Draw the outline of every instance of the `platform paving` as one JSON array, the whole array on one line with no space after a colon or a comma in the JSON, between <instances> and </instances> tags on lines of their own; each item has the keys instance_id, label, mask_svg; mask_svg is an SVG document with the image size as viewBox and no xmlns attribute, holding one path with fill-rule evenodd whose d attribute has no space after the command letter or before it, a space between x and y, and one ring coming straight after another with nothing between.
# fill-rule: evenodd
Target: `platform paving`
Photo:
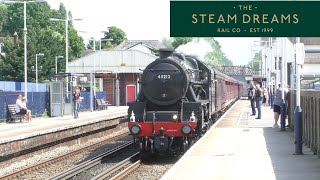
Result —
<instances>
[{"instance_id":1,"label":"platform paving","mask_svg":"<svg viewBox=\"0 0 320 180\"><path fill-rule=\"evenodd\" d=\"M208 133L201 139L161 178L168 180L192 179L229 180L320 180L320 160L311 152L309 148L303 147L304 155L293 155L295 149L293 132L289 129L282 133L279 128L272 128L274 122L273 117L273 111L268 107L262 107L262 119L260 120L251 115L250 110L249 101L245 100L239 100L221 120L215 127L210 129ZM222 123L225 119L229 123ZM227 126L221 124L229 124Z\"/></svg>"},{"instance_id":2,"label":"platform paving","mask_svg":"<svg viewBox=\"0 0 320 180\"><path fill-rule=\"evenodd\" d=\"M58 129L56 128L63 129L72 128L72 127L105 119L107 117L112 118L112 116L126 116L128 107L126 106L108 106L108 110L94 111L89 111L79 112L79 119L74 119L74 117L70 115L65 116L61 117L41 118L34 118L31 123L26 122L20 123L20 121L16 121L16 123L0 123L0 142L13 139L17 139L19 137L26 136L32 134L40 133L44 131L48 131Z\"/></svg>"}]
</instances>

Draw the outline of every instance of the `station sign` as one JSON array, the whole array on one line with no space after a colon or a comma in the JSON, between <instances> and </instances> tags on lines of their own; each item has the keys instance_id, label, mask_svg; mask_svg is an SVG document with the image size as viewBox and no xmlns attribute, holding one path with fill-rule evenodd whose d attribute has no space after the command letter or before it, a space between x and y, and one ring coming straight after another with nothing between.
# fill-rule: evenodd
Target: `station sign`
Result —
<instances>
[{"instance_id":1,"label":"station sign","mask_svg":"<svg viewBox=\"0 0 320 180\"><path fill-rule=\"evenodd\" d=\"M95 78L116 78L116 74L108 73L95 73Z\"/></svg>"},{"instance_id":2,"label":"station sign","mask_svg":"<svg viewBox=\"0 0 320 180\"><path fill-rule=\"evenodd\" d=\"M178 1L170 0L170 36L173 37L319 37L320 33L318 20L320 17L320 1Z\"/></svg>"}]
</instances>

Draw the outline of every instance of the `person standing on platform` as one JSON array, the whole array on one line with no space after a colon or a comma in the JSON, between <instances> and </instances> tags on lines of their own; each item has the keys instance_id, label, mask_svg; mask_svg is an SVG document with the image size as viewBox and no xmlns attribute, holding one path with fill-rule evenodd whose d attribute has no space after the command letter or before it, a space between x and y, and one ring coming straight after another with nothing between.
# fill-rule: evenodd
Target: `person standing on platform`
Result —
<instances>
[{"instance_id":1,"label":"person standing on platform","mask_svg":"<svg viewBox=\"0 0 320 180\"><path fill-rule=\"evenodd\" d=\"M274 100L273 104L274 104L273 106L274 118L275 124L274 122L273 128L279 128L278 122L280 114L281 114L281 107L282 95L282 91L280 87L280 83L278 86L279 87L276 91L274 96Z\"/></svg>"},{"instance_id":2,"label":"person standing on platform","mask_svg":"<svg viewBox=\"0 0 320 180\"><path fill-rule=\"evenodd\" d=\"M274 84L272 89L270 89L269 97L270 101L270 108L273 109L274 101L275 88Z\"/></svg>"},{"instance_id":3,"label":"person standing on platform","mask_svg":"<svg viewBox=\"0 0 320 180\"><path fill-rule=\"evenodd\" d=\"M79 87L75 87L75 91L73 93L74 111L74 116L75 120L77 118L79 118L79 113L81 98L80 100L81 95Z\"/></svg>"},{"instance_id":4,"label":"person standing on platform","mask_svg":"<svg viewBox=\"0 0 320 180\"><path fill-rule=\"evenodd\" d=\"M258 117L254 119L261 119L261 109L263 97L263 93L261 87L260 89L260 84L257 84L256 87L255 96L256 104L258 112Z\"/></svg>"},{"instance_id":5,"label":"person standing on platform","mask_svg":"<svg viewBox=\"0 0 320 180\"><path fill-rule=\"evenodd\" d=\"M251 116L255 116L256 115L255 104L255 97L254 99L255 95L255 87L252 81L251 80L248 90L248 97L250 101L252 112Z\"/></svg>"},{"instance_id":6,"label":"person standing on platform","mask_svg":"<svg viewBox=\"0 0 320 180\"><path fill-rule=\"evenodd\" d=\"M261 103L263 103L265 107L267 107L269 103L268 102L269 97L268 96L268 88L264 88L263 91L263 102Z\"/></svg>"}]
</instances>

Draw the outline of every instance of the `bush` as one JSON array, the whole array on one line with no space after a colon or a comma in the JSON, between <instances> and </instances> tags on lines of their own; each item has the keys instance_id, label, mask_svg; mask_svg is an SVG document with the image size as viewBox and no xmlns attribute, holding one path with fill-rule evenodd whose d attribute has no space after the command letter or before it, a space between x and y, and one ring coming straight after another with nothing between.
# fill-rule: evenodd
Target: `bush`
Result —
<instances>
[{"instance_id":1,"label":"bush","mask_svg":"<svg viewBox=\"0 0 320 180\"><path fill-rule=\"evenodd\" d=\"M45 111L42 115L42 117L46 118L49 117L48 114L48 112L46 108Z\"/></svg>"}]
</instances>

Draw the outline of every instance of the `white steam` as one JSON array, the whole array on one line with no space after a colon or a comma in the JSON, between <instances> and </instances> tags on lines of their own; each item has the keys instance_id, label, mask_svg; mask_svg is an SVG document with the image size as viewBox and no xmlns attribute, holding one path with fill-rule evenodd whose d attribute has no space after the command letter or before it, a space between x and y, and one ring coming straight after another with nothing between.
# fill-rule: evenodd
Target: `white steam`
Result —
<instances>
[{"instance_id":1,"label":"white steam","mask_svg":"<svg viewBox=\"0 0 320 180\"><path fill-rule=\"evenodd\" d=\"M202 38L196 38L198 39L194 39L190 42L186 44L182 45L181 45L175 50L183 52L184 54L191 55L198 57L200 60L204 61L207 53L213 51L213 50L209 42L208 42Z\"/></svg>"}]
</instances>

